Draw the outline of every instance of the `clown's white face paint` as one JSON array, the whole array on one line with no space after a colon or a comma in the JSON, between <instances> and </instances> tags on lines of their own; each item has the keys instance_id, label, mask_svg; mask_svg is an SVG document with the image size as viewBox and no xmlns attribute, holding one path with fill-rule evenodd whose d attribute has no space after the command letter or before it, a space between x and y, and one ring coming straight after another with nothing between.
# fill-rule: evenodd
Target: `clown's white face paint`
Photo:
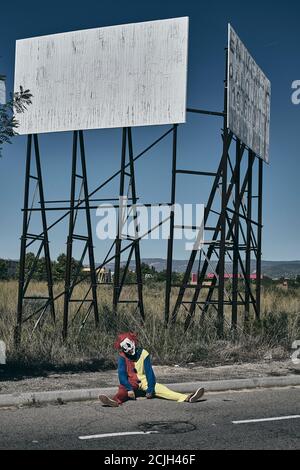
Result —
<instances>
[{"instance_id":1,"label":"clown's white face paint","mask_svg":"<svg viewBox=\"0 0 300 470\"><path fill-rule=\"evenodd\" d=\"M134 341L130 340L129 338L125 338L120 344L121 347L123 351L127 354L131 355L135 355L135 345Z\"/></svg>"}]
</instances>

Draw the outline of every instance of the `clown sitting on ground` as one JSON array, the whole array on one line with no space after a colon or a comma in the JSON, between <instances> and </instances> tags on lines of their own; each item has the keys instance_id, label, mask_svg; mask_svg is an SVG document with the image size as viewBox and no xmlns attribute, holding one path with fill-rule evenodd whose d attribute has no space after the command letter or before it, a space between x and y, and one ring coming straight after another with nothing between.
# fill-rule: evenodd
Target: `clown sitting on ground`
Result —
<instances>
[{"instance_id":1,"label":"clown sitting on ground","mask_svg":"<svg viewBox=\"0 0 300 470\"><path fill-rule=\"evenodd\" d=\"M171 390L162 384L156 383L156 379L152 367L149 354L146 350L136 346L137 338L135 333L121 333L115 343L115 348L119 350L118 367L118 373L120 384L117 394L112 399L105 395L98 396L100 400L105 406L117 407L129 399L136 399L136 395L145 395L149 399L156 397L179 402L184 402L193 403L198 401L204 394L204 388L199 388L194 393L188 394L177 393Z\"/></svg>"}]
</instances>

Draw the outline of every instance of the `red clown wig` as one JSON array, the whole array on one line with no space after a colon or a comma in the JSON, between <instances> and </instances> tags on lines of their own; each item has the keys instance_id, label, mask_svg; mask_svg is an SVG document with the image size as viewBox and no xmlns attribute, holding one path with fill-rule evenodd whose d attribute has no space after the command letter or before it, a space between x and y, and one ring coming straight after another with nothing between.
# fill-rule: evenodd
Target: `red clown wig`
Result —
<instances>
[{"instance_id":1,"label":"red clown wig","mask_svg":"<svg viewBox=\"0 0 300 470\"><path fill-rule=\"evenodd\" d=\"M120 333L117 338L117 339L114 344L115 349L119 350L120 349L120 343L124 341L127 338L132 341L136 344L137 342L137 335L134 333L130 332L126 332L124 333Z\"/></svg>"}]
</instances>

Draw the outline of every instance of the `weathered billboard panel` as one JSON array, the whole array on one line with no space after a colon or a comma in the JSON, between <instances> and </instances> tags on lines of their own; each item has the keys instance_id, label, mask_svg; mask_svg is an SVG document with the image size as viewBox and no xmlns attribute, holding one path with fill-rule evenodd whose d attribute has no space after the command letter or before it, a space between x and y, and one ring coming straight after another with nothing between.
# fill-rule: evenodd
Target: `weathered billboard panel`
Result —
<instances>
[{"instance_id":1,"label":"weathered billboard panel","mask_svg":"<svg viewBox=\"0 0 300 470\"><path fill-rule=\"evenodd\" d=\"M6 92L5 77L1 76L0 76L0 104L2 104L2 105L6 103Z\"/></svg>"},{"instance_id":2,"label":"weathered billboard panel","mask_svg":"<svg viewBox=\"0 0 300 470\"><path fill-rule=\"evenodd\" d=\"M188 39L188 17L171 19L84 30L20 40L16 41L15 90L21 85L33 94L32 104L25 113L17 117L20 123L19 134L25 134L85 129L123 127L180 123L185 122L186 114L187 61Z\"/></svg>"},{"instance_id":3,"label":"weathered billboard panel","mask_svg":"<svg viewBox=\"0 0 300 470\"><path fill-rule=\"evenodd\" d=\"M269 163L269 139L270 117L271 83L256 63L232 27L229 24L228 35L228 93L227 97L228 105L227 113L228 119L228 128L247 146L255 153Z\"/></svg>"}]
</instances>

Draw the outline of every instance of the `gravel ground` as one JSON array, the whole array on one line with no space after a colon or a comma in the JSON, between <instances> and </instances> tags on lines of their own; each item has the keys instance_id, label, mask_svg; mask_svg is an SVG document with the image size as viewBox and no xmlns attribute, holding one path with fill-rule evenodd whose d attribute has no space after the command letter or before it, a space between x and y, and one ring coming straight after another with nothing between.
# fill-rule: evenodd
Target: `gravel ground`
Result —
<instances>
[{"instance_id":1,"label":"gravel ground","mask_svg":"<svg viewBox=\"0 0 300 470\"><path fill-rule=\"evenodd\" d=\"M173 366L154 366L154 370L158 381L165 383L218 380L240 378L247 378L269 376L284 376L294 374L300 374L300 365L293 364L291 360L278 362L269 360L264 362L236 364L224 366L210 367L204 367L199 364L195 363L188 364L183 367L174 364ZM59 373L46 372L42 375L34 376L34 374L25 377L20 374L17 376L9 376L9 371L2 368L0 371L0 394L34 392L43 391L106 387L118 386L118 379L116 370L91 372Z\"/></svg>"}]
</instances>

